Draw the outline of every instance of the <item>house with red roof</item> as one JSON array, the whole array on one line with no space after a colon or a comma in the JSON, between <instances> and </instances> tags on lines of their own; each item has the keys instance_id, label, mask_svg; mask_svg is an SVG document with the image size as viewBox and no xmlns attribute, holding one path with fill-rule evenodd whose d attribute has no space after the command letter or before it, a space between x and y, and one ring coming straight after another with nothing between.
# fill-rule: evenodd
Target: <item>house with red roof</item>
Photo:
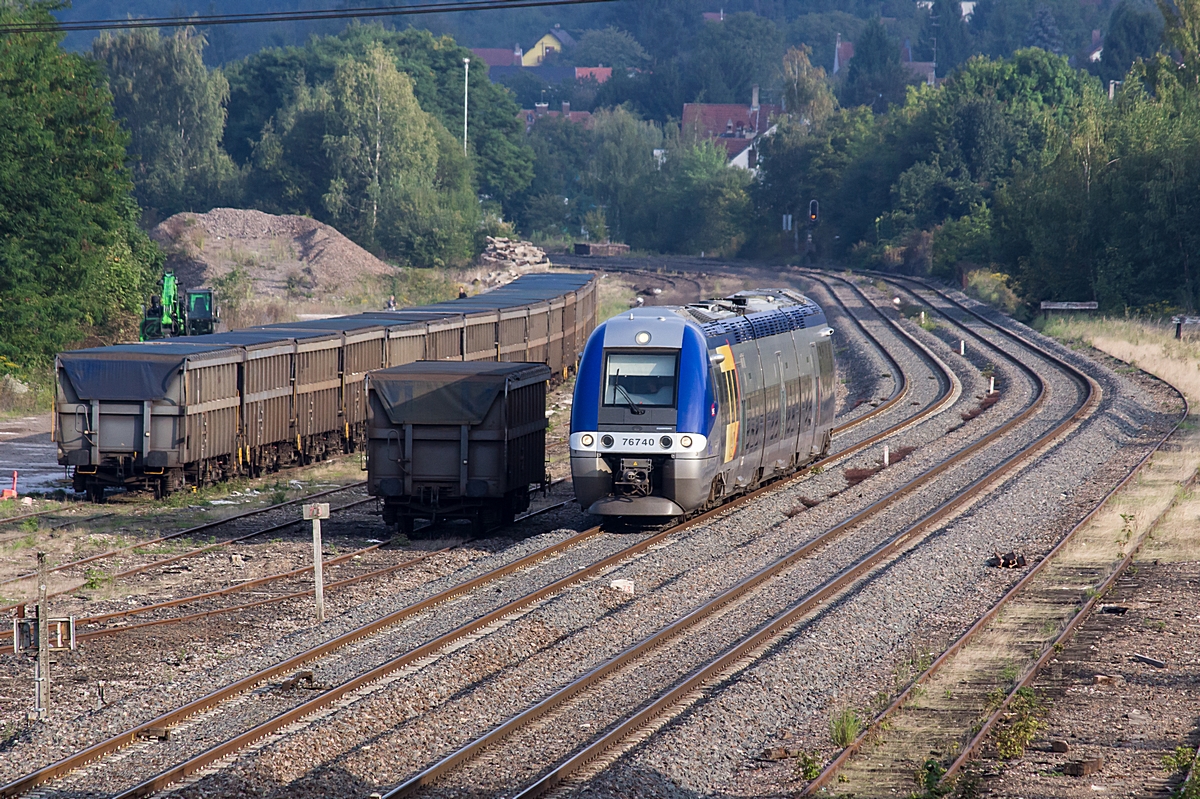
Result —
<instances>
[{"instance_id":1,"label":"house with red roof","mask_svg":"<svg viewBox=\"0 0 1200 799\"><path fill-rule=\"evenodd\" d=\"M471 51L474 57L482 61L491 67L522 66L522 50L518 44L513 50L502 48L472 48Z\"/></svg>"},{"instance_id":2,"label":"house with red roof","mask_svg":"<svg viewBox=\"0 0 1200 799\"><path fill-rule=\"evenodd\" d=\"M760 104L758 87L754 86L750 105L690 103L684 105L682 122L685 129L693 130L700 136L725 149L727 154L729 165L750 169L756 168L756 142L773 131L772 119L782 112L781 106L773 104Z\"/></svg>"},{"instance_id":3,"label":"house with red roof","mask_svg":"<svg viewBox=\"0 0 1200 799\"><path fill-rule=\"evenodd\" d=\"M569 102L562 102L560 111L550 111L548 103L536 103L534 109L522 109L518 117L525 126L525 131L529 132L539 119L550 117L551 118L563 117L568 121L590 127L592 114L586 111L572 111Z\"/></svg>"}]
</instances>

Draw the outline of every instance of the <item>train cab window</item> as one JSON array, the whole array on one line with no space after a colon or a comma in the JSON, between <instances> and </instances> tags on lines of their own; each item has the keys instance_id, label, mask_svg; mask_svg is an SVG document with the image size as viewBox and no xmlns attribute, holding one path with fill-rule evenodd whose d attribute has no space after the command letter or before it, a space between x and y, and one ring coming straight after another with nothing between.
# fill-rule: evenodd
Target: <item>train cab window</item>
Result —
<instances>
[{"instance_id":1,"label":"train cab window","mask_svg":"<svg viewBox=\"0 0 1200 799\"><path fill-rule=\"evenodd\" d=\"M677 353L630 353L612 352L607 355L605 378L604 405L611 406L676 407Z\"/></svg>"}]
</instances>

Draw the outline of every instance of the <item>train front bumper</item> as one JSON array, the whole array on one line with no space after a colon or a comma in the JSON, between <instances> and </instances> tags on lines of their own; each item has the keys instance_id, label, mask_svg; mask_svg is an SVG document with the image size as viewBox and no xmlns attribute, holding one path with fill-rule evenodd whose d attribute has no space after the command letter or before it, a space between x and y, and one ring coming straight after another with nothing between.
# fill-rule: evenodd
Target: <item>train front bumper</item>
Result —
<instances>
[{"instance_id":1,"label":"train front bumper","mask_svg":"<svg viewBox=\"0 0 1200 799\"><path fill-rule=\"evenodd\" d=\"M672 447L661 447L661 434L640 446L622 446L621 434L614 434L613 446L606 449L600 439L604 434L591 434L590 446L585 432L571 435L571 460L573 483L577 500L588 512L604 516L635 516L654 517L679 516L703 506L708 500L712 482L719 464L716 454L707 453L708 443L703 435L689 434L690 446L684 446L680 440L684 435L671 433ZM653 478L654 489L650 496L621 496L616 491L613 469L618 468L623 458L653 460L655 474Z\"/></svg>"}]
</instances>

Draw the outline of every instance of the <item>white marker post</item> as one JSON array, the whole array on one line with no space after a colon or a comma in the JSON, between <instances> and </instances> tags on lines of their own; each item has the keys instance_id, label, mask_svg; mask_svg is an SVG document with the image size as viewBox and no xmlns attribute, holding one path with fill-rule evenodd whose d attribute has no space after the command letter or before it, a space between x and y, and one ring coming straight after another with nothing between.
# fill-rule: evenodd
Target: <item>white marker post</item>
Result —
<instances>
[{"instance_id":1,"label":"white marker post","mask_svg":"<svg viewBox=\"0 0 1200 799\"><path fill-rule=\"evenodd\" d=\"M890 450L889 445L885 444L883 450L883 463L884 467L890 466Z\"/></svg>"},{"instance_id":2,"label":"white marker post","mask_svg":"<svg viewBox=\"0 0 1200 799\"><path fill-rule=\"evenodd\" d=\"M965 356L965 340L960 340L960 356Z\"/></svg>"},{"instance_id":3,"label":"white marker post","mask_svg":"<svg viewBox=\"0 0 1200 799\"><path fill-rule=\"evenodd\" d=\"M307 503L303 506L303 519L312 521L313 529L313 545L316 616L318 624L324 621L323 591L323 550L321 534L321 520L329 518L330 514L330 508L329 503Z\"/></svg>"}]
</instances>

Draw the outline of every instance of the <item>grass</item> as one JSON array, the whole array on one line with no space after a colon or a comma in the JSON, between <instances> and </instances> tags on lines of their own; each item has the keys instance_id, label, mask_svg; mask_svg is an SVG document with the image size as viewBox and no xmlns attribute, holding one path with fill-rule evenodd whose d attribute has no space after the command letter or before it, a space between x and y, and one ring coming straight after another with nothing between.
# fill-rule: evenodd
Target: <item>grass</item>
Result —
<instances>
[{"instance_id":1,"label":"grass","mask_svg":"<svg viewBox=\"0 0 1200 799\"><path fill-rule=\"evenodd\" d=\"M832 716L829 723L831 741L839 748L846 748L857 739L864 727L864 722L854 710L846 708L839 711Z\"/></svg>"},{"instance_id":2,"label":"grass","mask_svg":"<svg viewBox=\"0 0 1200 799\"><path fill-rule=\"evenodd\" d=\"M1183 746L1179 746L1172 752L1162 757L1161 761L1164 769L1170 773L1187 772L1193 767L1195 760L1195 751L1189 747Z\"/></svg>"}]
</instances>

